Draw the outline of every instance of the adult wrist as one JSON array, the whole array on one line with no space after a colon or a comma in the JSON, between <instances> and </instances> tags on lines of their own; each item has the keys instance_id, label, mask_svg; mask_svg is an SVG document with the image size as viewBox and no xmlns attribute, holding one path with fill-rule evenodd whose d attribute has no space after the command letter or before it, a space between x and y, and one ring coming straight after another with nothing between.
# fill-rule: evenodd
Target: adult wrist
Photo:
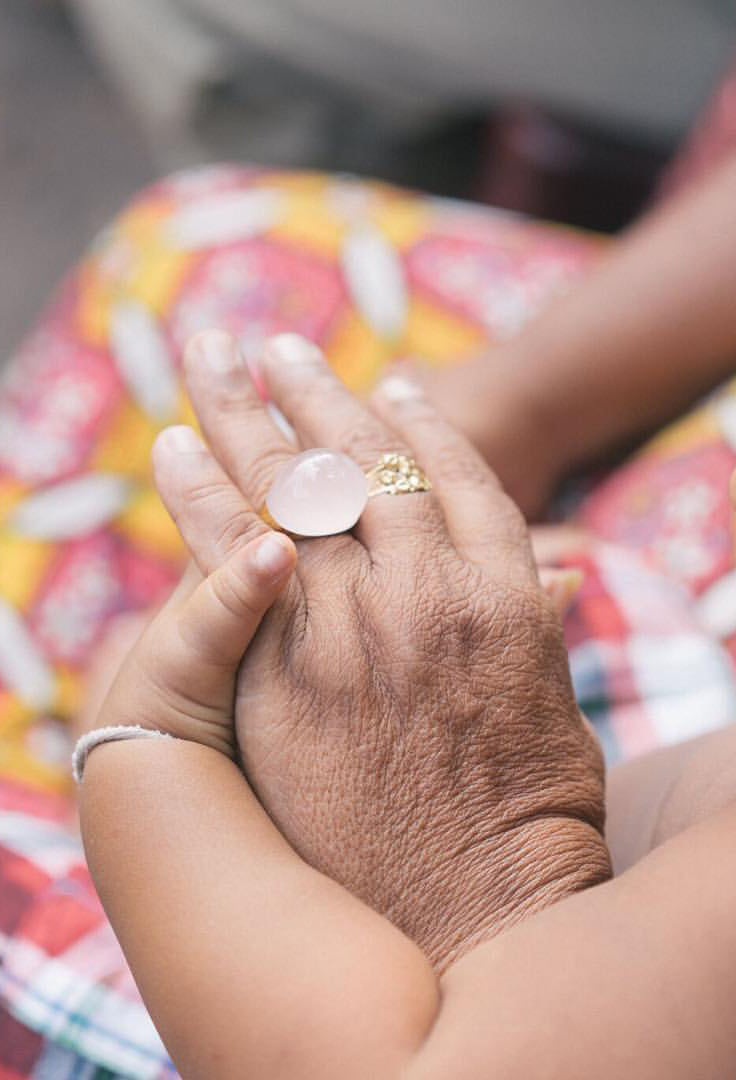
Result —
<instances>
[{"instance_id":1,"label":"adult wrist","mask_svg":"<svg viewBox=\"0 0 736 1080\"><path fill-rule=\"evenodd\" d=\"M472 387L472 394L467 394L471 416L467 429L476 445L528 519L533 519L542 512L569 467L566 425L558 422L556 415L556 404L552 395L548 399L545 388L533 374L538 362L529 353L525 344L521 340L507 343L478 359L464 376Z\"/></svg>"},{"instance_id":2,"label":"adult wrist","mask_svg":"<svg viewBox=\"0 0 736 1080\"><path fill-rule=\"evenodd\" d=\"M466 952L565 898L610 880L612 873L610 854L603 836L594 826L576 818L550 817L529 822L468 846L463 852L417 868L417 887L402 890L402 899L386 914L423 949L437 971L441 973ZM412 879L404 870L405 881Z\"/></svg>"},{"instance_id":3,"label":"adult wrist","mask_svg":"<svg viewBox=\"0 0 736 1080\"><path fill-rule=\"evenodd\" d=\"M513 423L518 425L525 439L531 440L539 465L557 482L575 464L577 456L568 394L561 379L555 373L560 365L555 363L555 352L550 342L537 342L530 333L504 346L507 377L507 394L504 402Z\"/></svg>"}]
</instances>

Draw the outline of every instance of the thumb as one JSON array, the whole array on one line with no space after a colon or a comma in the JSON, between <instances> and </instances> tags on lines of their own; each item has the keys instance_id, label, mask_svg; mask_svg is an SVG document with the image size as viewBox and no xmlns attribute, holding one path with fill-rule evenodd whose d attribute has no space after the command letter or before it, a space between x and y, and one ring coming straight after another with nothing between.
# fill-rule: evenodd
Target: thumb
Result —
<instances>
[{"instance_id":1,"label":"thumb","mask_svg":"<svg viewBox=\"0 0 736 1080\"><path fill-rule=\"evenodd\" d=\"M298 557L293 543L285 534L269 531L240 548L223 564L188 593L183 583L176 601L165 606L154 619L130 653L111 688L101 713L106 725L140 724L209 745L234 756L233 704L238 667L266 611L286 585Z\"/></svg>"},{"instance_id":2,"label":"thumb","mask_svg":"<svg viewBox=\"0 0 736 1080\"><path fill-rule=\"evenodd\" d=\"M281 532L269 531L243 547L200 583L177 613L179 634L192 653L192 662L216 667L222 676L222 668L236 668L256 632L263 616L284 587L296 564L297 556L293 541Z\"/></svg>"}]
</instances>

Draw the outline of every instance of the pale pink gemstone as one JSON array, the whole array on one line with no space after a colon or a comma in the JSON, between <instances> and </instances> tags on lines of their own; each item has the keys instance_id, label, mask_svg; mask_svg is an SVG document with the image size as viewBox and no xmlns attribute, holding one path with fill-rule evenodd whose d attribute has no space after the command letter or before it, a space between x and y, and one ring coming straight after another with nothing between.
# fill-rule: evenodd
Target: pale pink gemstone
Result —
<instances>
[{"instance_id":1,"label":"pale pink gemstone","mask_svg":"<svg viewBox=\"0 0 736 1080\"><path fill-rule=\"evenodd\" d=\"M281 467L266 498L267 509L276 522L287 531L304 536L328 536L352 529L366 506L368 495L367 479L356 463L344 454L321 448L309 450L298 455Z\"/></svg>"}]
</instances>

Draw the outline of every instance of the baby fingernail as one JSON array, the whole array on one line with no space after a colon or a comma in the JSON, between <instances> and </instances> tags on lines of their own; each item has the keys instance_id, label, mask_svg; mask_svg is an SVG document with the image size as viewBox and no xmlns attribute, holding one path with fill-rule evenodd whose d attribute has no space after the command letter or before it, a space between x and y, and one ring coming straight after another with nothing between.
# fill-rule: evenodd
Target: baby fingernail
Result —
<instances>
[{"instance_id":1,"label":"baby fingernail","mask_svg":"<svg viewBox=\"0 0 736 1080\"><path fill-rule=\"evenodd\" d=\"M274 531L265 535L261 540L252 555L252 564L258 575L271 580L279 578L293 565L293 546L287 537Z\"/></svg>"},{"instance_id":2,"label":"baby fingernail","mask_svg":"<svg viewBox=\"0 0 736 1080\"><path fill-rule=\"evenodd\" d=\"M300 335L292 333L284 333L270 339L266 346L266 356L267 360L296 367L312 367L320 365L323 361L322 353L316 345Z\"/></svg>"},{"instance_id":3,"label":"baby fingernail","mask_svg":"<svg viewBox=\"0 0 736 1080\"><path fill-rule=\"evenodd\" d=\"M423 394L419 385L402 375L395 374L387 377L380 383L377 389L380 394L389 401L398 403L406 401L422 399Z\"/></svg>"},{"instance_id":4,"label":"baby fingernail","mask_svg":"<svg viewBox=\"0 0 736 1080\"><path fill-rule=\"evenodd\" d=\"M205 365L216 374L225 374L243 365L235 339L227 332L220 330L209 330L198 334L190 344L189 349L194 358Z\"/></svg>"},{"instance_id":5,"label":"baby fingernail","mask_svg":"<svg viewBox=\"0 0 736 1080\"><path fill-rule=\"evenodd\" d=\"M184 425L177 425L165 429L158 437L158 442L168 450L179 453L188 453L201 451L206 449L203 442L192 428Z\"/></svg>"}]
</instances>

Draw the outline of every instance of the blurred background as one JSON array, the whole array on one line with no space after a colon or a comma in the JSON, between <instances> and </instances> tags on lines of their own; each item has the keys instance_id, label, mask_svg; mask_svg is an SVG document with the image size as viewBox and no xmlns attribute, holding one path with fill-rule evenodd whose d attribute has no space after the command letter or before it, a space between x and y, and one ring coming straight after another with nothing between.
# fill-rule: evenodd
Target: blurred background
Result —
<instances>
[{"instance_id":1,"label":"blurred background","mask_svg":"<svg viewBox=\"0 0 736 1080\"><path fill-rule=\"evenodd\" d=\"M434 0L135 0L0 0L0 362L23 335L53 284L110 216L146 181L173 168L222 158L369 174L441 194L470 198L596 229L616 231L644 207L672 151L716 86L736 43L736 0Z\"/></svg>"}]
</instances>

